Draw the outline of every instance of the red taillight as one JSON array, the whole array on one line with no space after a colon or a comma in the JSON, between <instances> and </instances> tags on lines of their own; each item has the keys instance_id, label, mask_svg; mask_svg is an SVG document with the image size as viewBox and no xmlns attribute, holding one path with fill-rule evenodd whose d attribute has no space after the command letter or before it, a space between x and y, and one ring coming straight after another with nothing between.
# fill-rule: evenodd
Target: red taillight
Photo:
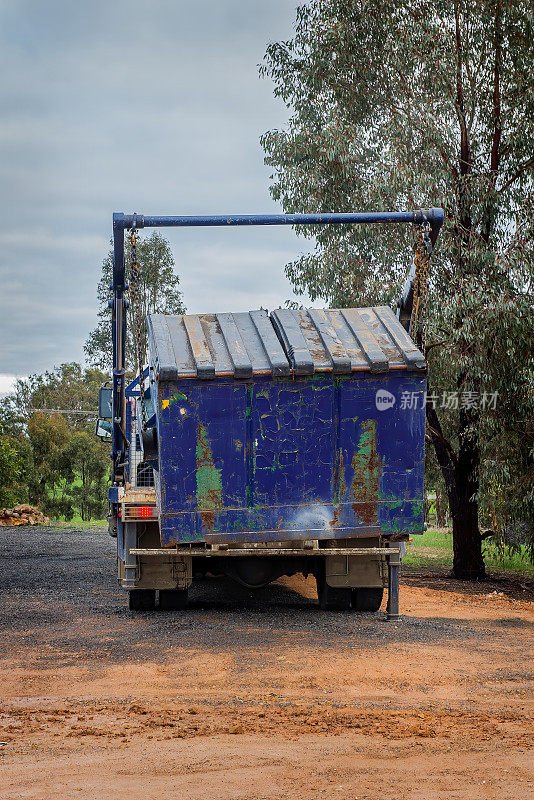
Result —
<instances>
[{"instance_id":1,"label":"red taillight","mask_svg":"<svg viewBox=\"0 0 534 800\"><path fill-rule=\"evenodd\" d=\"M146 519L157 518L158 514L157 506L132 506L126 505L125 508L124 519Z\"/></svg>"}]
</instances>

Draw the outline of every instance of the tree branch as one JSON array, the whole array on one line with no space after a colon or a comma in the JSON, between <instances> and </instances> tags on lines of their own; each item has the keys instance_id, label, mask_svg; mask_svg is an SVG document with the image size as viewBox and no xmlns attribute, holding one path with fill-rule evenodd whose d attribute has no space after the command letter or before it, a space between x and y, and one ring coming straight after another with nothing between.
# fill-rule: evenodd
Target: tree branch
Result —
<instances>
[{"instance_id":1,"label":"tree branch","mask_svg":"<svg viewBox=\"0 0 534 800\"><path fill-rule=\"evenodd\" d=\"M462 54L463 48L460 25L459 0L455 0L454 6L455 28L455 40L457 61L456 74L456 99L455 104L461 133L459 170L461 179L466 178L471 173L472 163L469 139L465 116L465 102L462 75ZM472 227L472 218L464 203L465 187L461 180L459 186L459 204L460 220L463 231L461 238L466 240Z\"/></svg>"},{"instance_id":2,"label":"tree branch","mask_svg":"<svg viewBox=\"0 0 534 800\"><path fill-rule=\"evenodd\" d=\"M425 348L425 359L428 354L433 348L441 346L447 343L447 339L441 341L432 343Z\"/></svg>"},{"instance_id":3,"label":"tree branch","mask_svg":"<svg viewBox=\"0 0 534 800\"><path fill-rule=\"evenodd\" d=\"M500 13L501 9L499 4L497 10L495 20L495 55L494 70L493 93L493 109L494 127L490 163L491 172L496 176L499 167L500 155L499 151L502 132L501 107L500 78L502 51L502 32L500 28Z\"/></svg>"},{"instance_id":4,"label":"tree branch","mask_svg":"<svg viewBox=\"0 0 534 800\"><path fill-rule=\"evenodd\" d=\"M451 446L444 438L438 416L434 407L427 394L426 414L428 431L430 431L432 441L438 462L445 482L451 513L453 515L457 512L459 505L459 499L456 481L456 472L457 458Z\"/></svg>"},{"instance_id":5,"label":"tree branch","mask_svg":"<svg viewBox=\"0 0 534 800\"><path fill-rule=\"evenodd\" d=\"M501 155L500 152L500 145L502 133L500 77L501 73L502 43L501 16L501 7L499 3L497 7L495 15L495 25L494 44L495 50L493 76L493 126L494 124L490 160L490 181L489 190L494 191L496 184ZM486 218L482 238L487 244L491 235L492 215L488 207L486 210Z\"/></svg>"},{"instance_id":6,"label":"tree branch","mask_svg":"<svg viewBox=\"0 0 534 800\"><path fill-rule=\"evenodd\" d=\"M448 452L455 466L457 466L458 462L456 454L454 450L448 441L436 430L427 422L427 426L432 436L437 438L441 442Z\"/></svg>"},{"instance_id":7,"label":"tree branch","mask_svg":"<svg viewBox=\"0 0 534 800\"><path fill-rule=\"evenodd\" d=\"M505 190L526 170L530 169L534 167L534 156L526 161L506 183L499 187L499 191L501 192Z\"/></svg>"}]
</instances>

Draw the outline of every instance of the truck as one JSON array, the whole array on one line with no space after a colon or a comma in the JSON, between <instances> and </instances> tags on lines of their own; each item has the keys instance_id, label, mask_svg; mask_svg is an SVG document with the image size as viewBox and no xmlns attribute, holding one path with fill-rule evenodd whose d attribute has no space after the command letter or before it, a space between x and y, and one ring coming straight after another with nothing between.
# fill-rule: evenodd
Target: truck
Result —
<instances>
[{"instance_id":1,"label":"truck","mask_svg":"<svg viewBox=\"0 0 534 800\"><path fill-rule=\"evenodd\" d=\"M192 581L202 575L228 576L249 589L263 587L284 575L315 576L320 609L377 613L387 586L387 619L399 617L399 570L402 552L410 536L424 531L423 497L427 363L416 339L417 317L424 303L428 258L443 222L443 210L434 208L420 211L236 216L150 216L117 213L113 215L113 281L111 288L113 379L100 389L97 436L111 442L112 473L109 494L109 532L117 540L117 573L120 586L128 591L131 611L185 610ZM124 239L128 231L134 255L136 231L152 226L312 225L410 224L416 226L419 246L395 313L387 306L358 309L279 309L178 315L150 314L146 321L148 348L146 359L138 352L139 373L132 382L125 377L126 305L135 299L136 263L132 264L127 284Z\"/></svg>"}]
</instances>

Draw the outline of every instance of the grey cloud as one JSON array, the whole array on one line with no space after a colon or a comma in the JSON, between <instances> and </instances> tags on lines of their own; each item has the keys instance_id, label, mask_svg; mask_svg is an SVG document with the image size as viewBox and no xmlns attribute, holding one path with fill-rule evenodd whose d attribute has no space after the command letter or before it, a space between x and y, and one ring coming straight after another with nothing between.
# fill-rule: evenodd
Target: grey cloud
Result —
<instances>
[{"instance_id":1,"label":"grey cloud","mask_svg":"<svg viewBox=\"0 0 534 800\"><path fill-rule=\"evenodd\" d=\"M175 0L74 3L67 0L21 0L0 3L0 68L5 76L0 93L0 189L4 211L0 239L0 335L2 342L0 373L22 374L46 369L64 360L81 359L83 343L96 318L96 287L102 259L107 251L113 210L146 213L234 213L278 210L268 195L268 173L258 139L263 130L284 125L288 112L272 95L272 85L258 78L257 67L268 41L290 37L297 3L280 0L245 4L227 0L204 0L193 4ZM309 246L287 229L168 231L189 310L193 311L241 309L277 305L292 295L282 266Z\"/></svg>"}]
</instances>

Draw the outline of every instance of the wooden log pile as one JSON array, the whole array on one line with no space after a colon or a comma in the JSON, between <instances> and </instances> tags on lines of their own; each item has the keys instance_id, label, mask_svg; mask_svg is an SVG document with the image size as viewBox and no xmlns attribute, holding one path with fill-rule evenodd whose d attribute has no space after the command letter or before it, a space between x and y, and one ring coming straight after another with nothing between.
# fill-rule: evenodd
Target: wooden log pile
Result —
<instances>
[{"instance_id":1,"label":"wooden log pile","mask_svg":"<svg viewBox=\"0 0 534 800\"><path fill-rule=\"evenodd\" d=\"M12 508L0 508L0 526L14 526L23 525L27 526L38 525L50 525L50 519L40 512L38 508L25 504L20 504Z\"/></svg>"}]
</instances>

